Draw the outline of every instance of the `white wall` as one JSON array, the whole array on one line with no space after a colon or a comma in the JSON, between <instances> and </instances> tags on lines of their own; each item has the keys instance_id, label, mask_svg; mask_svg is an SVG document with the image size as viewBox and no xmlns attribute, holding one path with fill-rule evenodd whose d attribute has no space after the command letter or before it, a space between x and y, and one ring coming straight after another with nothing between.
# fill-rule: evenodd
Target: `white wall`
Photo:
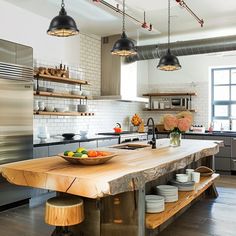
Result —
<instances>
[{"instance_id":1,"label":"white wall","mask_svg":"<svg viewBox=\"0 0 236 236\"><path fill-rule=\"evenodd\" d=\"M193 98L193 106L197 111L194 116L195 120L194 119L195 124L200 124L204 125L208 128L210 117L210 68L215 67L219 67L236 66L236 57L234 52L229 52L231 53L221 55L219 54L206 54L190 56L184 56L178 57L179 61L182 66L181 70L170 72L159 71L156 67L158 63L158 59L148 61L149 87L149 92L163 92L167 91L172 92L176 92L180 91L187 92L197 92L197 96ZM156 114L152 113L155 117L156 121L160 119L160 114Z\"/></svg>"},{"instance_id":2,"label":"white wall","mask_svg":"<svg viewBox=\"0 0 236 236\"><path fill-rule=\"evenodd\" d=\"M67 38L61 38L49 36L46 33L51 19L42 17L17 7L5 1L0 0L0 7L1 11L0 18L1 25L0 38L19 43L33 47L34 53L34 63L37 67L41 65L52 66L59 65L60 62L67 64L75 69L79 68L80 73L77 76L90 82L91 86L82 88L89 91L94 95L100 95L101 71L101 41L100 37L93 35L87 35L83 32L78 36ZM73 132L78 133L80 129L84 129L89 125L91 134L101 131L113 131L116 122L121 122L127 129L127 118L137 112L141 112L142 105L135 103L127 103L111 101L91 101L88 101L89 111L96 113L94 117L75 117L53 116L34 116L34 138L37 138L37 131L39 126L47 126L50 134L53 135L68 132ZM44 101L46 105L50 105L67 108L71 104L78 104L78 100L38 97L34 100L40 101ZM75 87L69 85L46 82L41 82L41 85L49 86L59 91L69 91Z\"/></svg>"}]
</instances>

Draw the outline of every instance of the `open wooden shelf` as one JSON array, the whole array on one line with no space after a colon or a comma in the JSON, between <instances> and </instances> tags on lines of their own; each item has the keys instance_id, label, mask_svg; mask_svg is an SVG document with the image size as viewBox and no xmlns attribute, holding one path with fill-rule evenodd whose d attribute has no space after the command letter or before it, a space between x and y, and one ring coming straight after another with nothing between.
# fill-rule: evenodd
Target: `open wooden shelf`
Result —
<instances>
[{"instance_id":1,"label":"open wooden shelf","mask_svg":"<svg viewBox=\"0 0 236 236\"><path fill-rule=\"evenodd\" d=\"M38 96L51 97L63 98L76 99L87 99L87 97L85 96L76 95L61 93L55 93L40 91L38 92L34 91L34 96Z\"/></svg>"},{"instance_id":2,"label":"open wooden shelf","mask_svg":"<svg viewBox=\"0 0 236 236\"><path fill-rule=\"evenodd\" d=\"M77 79L67 78L60 77L56 76L46 75L39 75L34 73L34 77L37 78L37 77L42 80L53 82L62 83L73 84L84 85L88 85L90 84L86 81Z\"/></svg>"},{"instance_id":3,"label":"open wooden shelf","mask_svg":"<svg viewBox=\"0 0 236 236\"><path fill-rule=\"evenodd\" d=\"M143 109L143 111L180 111L178 112L185 111L196 112L196 110L194 109L190 109L176 108L172 108L158 109L153 109L145 108L147 109Z\"/></svg>"},{"instance_id":4,"label":"open wooden shelf","mask_svg":"<svg viewBox=\"0 0 236 236\"><path fill-rule=\"evenodd\" d=\"M35 112L34 110L34 115L43 115L58 116L92 116L95 114L91 112L55 112L39 111Z\"/></svg>"},{"instance_id":5,"label":"open wooden shelf","mask_svg":"<svg viewBox=\"0 0 236 236\"><path fill-rule=\"evenodd\" d=\"M151 93L143 94L143 96L150 96L148 97L155 96L194 96L198 95L194 92L187 93L183 93L179 92L180 93L176 92L178 93Z\"/></svg>"},{"instance_id":6,"label":"open wooden shelf","mask_svg":"<svg viewBox=\"0 0 236 236\"><path fill-rule=\"evenodd\" d=\"M213 174L212 176L208 177L201 177L200 183L196 184L195 189L194 191L184 192L180 192L179 190L179 199L177 202L169 203L165 203L165 211L160 213L156 213L150 214L151 213L146 213L146 228L150 229L154 229L156 228L165 222L190 203L196 198L199 196L207 189L212 185L214 180L218 177L219 177L219 174Z\"/></svg>"}]
</instances>

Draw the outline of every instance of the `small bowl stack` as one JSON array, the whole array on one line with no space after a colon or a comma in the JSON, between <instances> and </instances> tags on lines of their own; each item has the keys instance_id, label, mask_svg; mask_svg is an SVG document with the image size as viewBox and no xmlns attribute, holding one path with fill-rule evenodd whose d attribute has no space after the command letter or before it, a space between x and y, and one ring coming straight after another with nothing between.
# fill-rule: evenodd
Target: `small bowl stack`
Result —
<instances>
[{"instance_id":1,"label":"small bowl stack","mask_svg":"<svg viewBox=\"0 0 236 236\"><path fill-rule=\"evenodd\" d=\"M165 209L165 201L163 196L153 195L146 195L145 198L145 202L146 212L149 213L156 213L163 212Z\"/></svg>"},{"instance_id":2,"label":"small bowl stack","mask_svg":"<svg viewBox=\"0 0 236 236\"><path fill-rule=\"evenodd\" d=\"M182 183L190 181L189 180L188 174L176 174L176 180Z\"/></svg>"},{"instance_id":3,"label":"small bowl stack","mask_svg":"<svg viewBox=\"0 0 236 236\"><path fill-rule=\"evenodd\" d=\"M178 201L178 188L174 186L170 185L158 185L160 186L156 186L157 192L157 194L163 196L165 198L165 202L174 202Z\"/></svg>"}]
</instances>

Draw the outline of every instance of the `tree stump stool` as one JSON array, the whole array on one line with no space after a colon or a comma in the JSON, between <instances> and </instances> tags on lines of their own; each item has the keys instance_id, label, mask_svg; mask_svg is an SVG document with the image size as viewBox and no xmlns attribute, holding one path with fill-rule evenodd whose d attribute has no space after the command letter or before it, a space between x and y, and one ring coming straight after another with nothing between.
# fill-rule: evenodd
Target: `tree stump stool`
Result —
<instances>
[{"instance_id":1,"label":"tree stump stool","mask_svg":"<svg viewBox=\"0 0 236 236\"><path fill-rule=\"evenodd\" d=\"M72 236L73 234L72 232L68 230L68 226L70 226L75 225L81 223L84 219L84 211L83 200L80 198L76 196L61 196L59 197L54 197L48 200L47 200L46 204L45 215L45 222L50 225L56 226L55 230L53 231L52 236Z\"/></svg>"}]
</instances>

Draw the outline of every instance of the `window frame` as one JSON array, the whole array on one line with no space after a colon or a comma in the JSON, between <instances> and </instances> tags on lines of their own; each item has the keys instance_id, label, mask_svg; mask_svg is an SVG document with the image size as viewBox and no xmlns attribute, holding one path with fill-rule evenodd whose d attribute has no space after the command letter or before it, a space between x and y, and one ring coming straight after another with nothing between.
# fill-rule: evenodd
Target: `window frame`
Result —
<instances>
[{"instance_id":1,"label":"window frame","mask_svg":"<svg viewBox=\"0 0 236 236\"><path fill-rule=\"evenodd\" d=\"M224 67L220 68L212 68L211 71L211 119L212 123L214 120L228 120L229 122L229 130L232 130L232 121L235 120L236 120L236 115L234 118L232 115L231 105L236 105L236 100L234 101L231 100L231 98L232 86L236 86L236 83L231 83L232 81L232 70L236 70L236 67ZM215 101L214 98L214 88L216 87L220 87L222 86L228 86L229 88L229 100L223 100ZM229 83L227 84L215 84L214 81L214 72L217 71L221 71L223 70L228 70L229 72ZM215 116L215 106L218 105L226 105L228 108L228 115L226 116Z\"/></svg>"}]
</instances>

